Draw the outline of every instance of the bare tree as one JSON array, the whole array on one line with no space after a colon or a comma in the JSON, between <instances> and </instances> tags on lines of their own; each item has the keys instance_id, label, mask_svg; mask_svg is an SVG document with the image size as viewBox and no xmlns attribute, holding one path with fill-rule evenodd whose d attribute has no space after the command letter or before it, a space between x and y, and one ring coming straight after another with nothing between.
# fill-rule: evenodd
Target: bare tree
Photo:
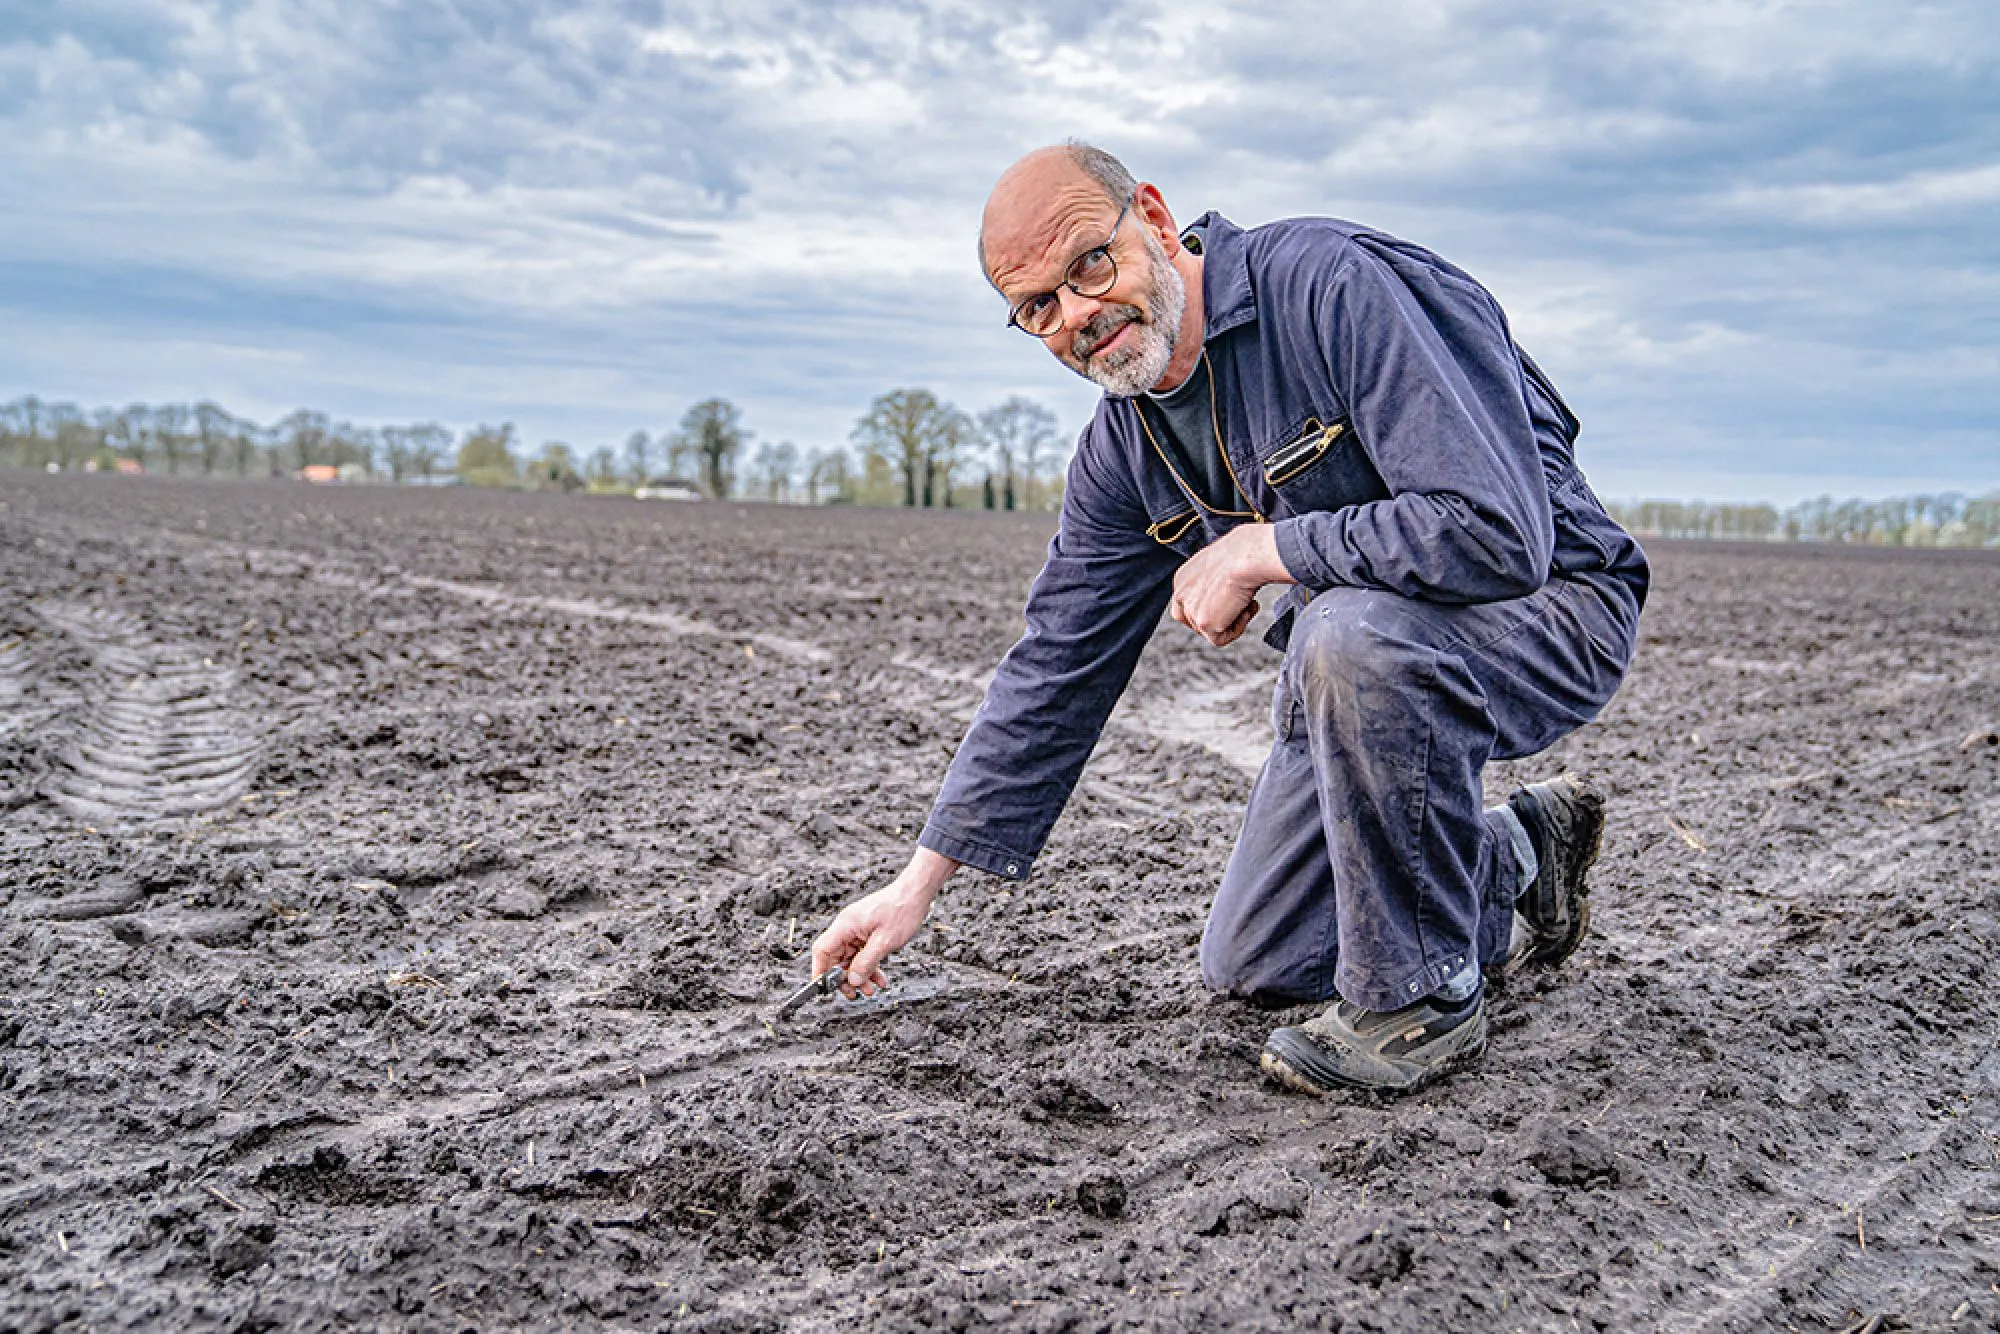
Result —
<instances>
[{"instance_id":1,"label":"bare tree","mask_svg":"<svg viewBox=\"0 0 2000 1334\"><path fill-rule=\"evenodd\" d=\"M635 485L644 485L650 475L650 464L653 448L652 438L646 430L640 429L631 433L625 441L624 450L629 465L631 478Z\"/></svg>"},{"instance_id":2,"label":"bare tree","mask_svg":"<svg viewBox=\"0 0 2000 1334\"><path fill-rule=\"evenodd\" d=\"M752 434L742 427L740 410L726 399L712 398L696 404L684 414L676 439L684 444L700 467L704 489L712 498L727 498L733 486L735 461Z\"/></svg>"},{"instance_id":3,"label":"bare tree","mask_svg":"<svg viewBox=\"0 0 2000 1334\"><path fill-rule=\"evenodd\" d=\"M765 492L765 498L774 502L790 502L798 458L797 447L790 441L761 444L755 456L756 472Z\"/></svg>"},{"instance_id":4,"label":"bare tree","mask_svg":"<svg viewBox=\"0 0 2000 1334\"><path fill-rule=\"evenodd\" d=\"M186 406L179 404L165 404L153 411L153 435L156 448L163 459L170 474L178 474L192 440L189 430L190 413Z\"/></svg>"},{"instance_id":5,"label":"bare tree","mask_svg":"<svg viewBox=\"0 0 2000 1334\"><path fill-rule=\"evenodd\" d=\"M53 461L65 471L81 465L105 446L103 432L85 418L84 414L73 404L61 403L48 408L47 420L51 428Z\"/></svg>"},{"instance_id":6,"label":"bare tree","mask_svg":"<svg viewBox=\"0 0 2000 1334\"><path fill-rule=\"evenodd\" d=\"M273 428L281 447L289 456L294 469L299 470L325 462L331 435L331 425L327 414L300 408L279 420Z\"/></svg>"},{"instance_id":7,"label":"bare tree","mask_svg":"<svg viewBox=\"0 0 2000 1334\"><path fill-rule=\"evenodd\" d=\"M955 503L954 494L955 480L959 469L974 461L973 456L980 436L972 417L947 403L940 426L938 447L932 455L931 470L942 507L952 507ZM931 493L931 483L927 479L926 496Z\"/></svg>"},{"instance_id":8,"label":"bare tree","mask_svg":"<svg viewBox=\"0 0 2000 1334\"><path fill-rule=\"evenodd\" d=\"M196 406L193 413L194 433L204 475L212 475L223 456L235 419L225 410L211 401L203 401Z\"/></svg>"},{"instance_id":9,"label":"bare tree","mask_svg":"<svg viewBox=\"0 0 2000 1334\"><path fill-rule=\"evenodd\" d=\"M902 474L904 506L934 505L942 482L945 502L949 503L950 476L960 451L971 436L970 424L963 414L925 389L896 389L877 396L850 435L868 458Z\"/></svg>"},{"instance_id":10,"label":"bare tree","mask_svg":"<svg viewBox=\"0 0 2000 1334\"><path fill-rule=\"evenodd\" d=\"M104 410L99 415L99 424L111 448L143 467L147 457L151 426L151 413L147 405L134 403L121 411Z\"/></svg>"},{"instance_id":11,"label":"bare tree","mask_svg":"<svg viewBox=\"0 0 2000 1334\"><path fill-rule=\"evenodd\" d=\"M43 422L43 403L37 396L30 394L16 401L16 408L21 432L28 440L32 441L40 439Z\"/></svg>"},{"instance_id":12,"label":"bare tree","mask_svg":"<svg viewBox=\"0 0 2000 1334\"><path fill-rule=\"evenodd\" d=\"M410 453L409 466L415 475L426 478L432 475L444 458L451 443L451 432L438 422L423 422L407 428L406 445Z\"/></svg>"},{"instance_id":13,"label":"bare tree","mask_svg":"<svg viewBox=\"0 0 2000 1334\"><path fill-rule=\"evenodd\" d=\"M805 461L805 483L808 505L819 505L825 499L832 502L851 502L853 498L853 484L850 474L850 461L845 449L821 450L816 448L808 452Z\"/></svg>"},{"instance_id":14,"label":"bare tree","mask_svg":"<svg viewBox=\"0 0 2000 1334\"><path fill-rule=\"evenodd\" d=\"M668 475L678 478L690 478L696 470L696 452L693 442L676 431L662 436L654 443L662 447L664 454L664 467Z\"/></svg>"},{"instance_id":15,"label":"bare tree","mask_svg":"<svg viewBox=\"0 0 2000 1334\"><path fill-rule=\"evenodd\" d=\"M398 426L384 426L378 430L383 463L393 483L401 483L411 470L412 450L410 440L411 428Z\"/></svg>"},{"instance_id":16,"label":"bare tree","mask_svg":"<svg viewBox=\"0 0 2000 1334\"><path fill-rule=\"evenodd\" d=\"M246 419L235 419L229 438L230 451L234 469L239 477L248 477L251 473L251 467L258 457L265 430L253 422Z\"/></svg>"},{"instance_id":17,"label":"bare tree","mask_svg":"<svg viewBox=\"0 0 2000 1334\"><path fill-rule=\"evenodd\" d=\"M351 423L343 422L337 425L332 432L330 461L339 466L359 465L366 474L371 475L376 471L376 459L381 449L380 433L373 428L358 427Z\"/></svg>"},{"instance_id":18,"label":"bare tree","mask_svg":"<svg viewBox=\"0 0 2000 1334\"><path fill-rule=\"evenodd\" d=\"M1018 484L1021 505L1035 509L1039 474L1056 446L1056 416L1045 406L1017 395L979 414L980 433L992 452L992 467L1001 484L1005 508L1014 509Z\"/></svg>"},{"instance_id":19,"label":"bare tree","mask_svg":"<svg viewBox=\"0 0 2000 1334\"><path fill-rule=\"evenodd\" d=\"M612 489L619 480L616 453L610 445L602 445L592 451L586 463L584 474L586 484L592 489Z\"/></svg>"},{"instance_id":20,"label":"bare tree","mask_svg":"<svg viewBox=\"0 0 2000 1334\"><path fill-rule=\"evenodd\" d=\"M28 395L0 407L0 443L9 447L19 461L30 466L40 464L42 452L42 431L47 413L41 400L33 395Z\"/></svg>"}]
</instances>

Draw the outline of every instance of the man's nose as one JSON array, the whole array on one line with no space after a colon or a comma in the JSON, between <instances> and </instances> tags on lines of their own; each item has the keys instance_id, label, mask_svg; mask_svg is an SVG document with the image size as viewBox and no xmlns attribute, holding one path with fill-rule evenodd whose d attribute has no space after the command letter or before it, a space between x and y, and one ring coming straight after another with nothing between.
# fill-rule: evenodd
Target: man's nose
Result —
<instances>
[{"instance_id":1,"label":"man's nose","mask_svg":"<svg viewBox=\"0 0 2000 1334\"><path fill-rule=\"evenodd\" d=\"M1103 304L1101 297L1082 297L1066 286L1057 288L1056 293L1062 315L1061 332L1072 337L1102 308Z\"/></svg>"}]
</instances>

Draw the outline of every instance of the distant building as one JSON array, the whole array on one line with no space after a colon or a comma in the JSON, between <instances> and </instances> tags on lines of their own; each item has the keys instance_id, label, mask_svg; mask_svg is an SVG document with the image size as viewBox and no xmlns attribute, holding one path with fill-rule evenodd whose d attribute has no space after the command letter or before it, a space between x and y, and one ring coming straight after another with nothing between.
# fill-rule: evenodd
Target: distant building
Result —
<instances>
[{"instance_id":1,"label":"distant building","mask_svg":"<svg viewBox=\"0 0 2000 1334\"><path fill-rule=\"evenodd\" d=\"M314 484L331 484L340 481L340 470L332 465L308 465L298 470L296 474L299 480Z\"/></svg>"},{"instance_id":2,"label":"distant building","mask_svg":"<svg viewBox=\"0 0 2000 1334\"><path fill-rule=\"evenodd\" d=\"M645 480L633 493L636 499L647 500L701 501L704 497L700 489L692 480L676 477Z\"/></svg>"},{"instance_id":3,"label":"distant building","mask_svg":"<svg viewBox=\"0 0 2000 1334\"><path fill-rule=\"evenodd\" d=\"M143 463L136 459L120 458L115 461L116 471L121 474L133 475L145 473Z\"/></svg>"}]
</instances>

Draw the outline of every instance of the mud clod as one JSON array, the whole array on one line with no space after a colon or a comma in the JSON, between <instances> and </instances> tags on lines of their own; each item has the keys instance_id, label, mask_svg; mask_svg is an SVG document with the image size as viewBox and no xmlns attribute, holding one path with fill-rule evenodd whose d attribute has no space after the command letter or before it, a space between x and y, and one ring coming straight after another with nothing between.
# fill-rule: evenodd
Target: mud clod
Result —
<instances>
[{"instance_id":1,"label":"mud clod","mask_svg":"<svg viewBox=\"0 0 2000 1334\"><path fill-rule=\"evenodd\" d=\"M1522 1159L1533 1167L1553 1186L1584 1188L1599 1185L1617 1185L1620 1179L1620 1170L1615 1151L1598 1136L1584 1128L1564 1125L1554 1121L1541 1121L1524 1134L1528 1144Z\"/></svg>"},{"instance_id":2,"label":"mud clod","mask_svg":"<svg viewBox=\"0 0 2000 1334\"><path fill-rule=\"evenodd\" d=\"M548 903L544 896L531 889L521 886L515 886L502 889L494 894L490 902L491 909L496 916L512 920L531 920L542 917L548 911Z\"/></svg>"},{"instance_id":3,"label":"mud clod","mask_svg":"<svg viewBox=\"0 0 2000 1334\"><path fill-rule=\"evenodd\" d=\"M254 1220L232 1223L226 1226L210 1248L209 1255L210 1270L218 1281L249 1272L267 1264L270 1258L271 1246L277 1235L276 1225L268 1221Z\"/></svg>"},{"instance_id":4,"label":"mud clod","mask_svg":"<svg viewBox=\"0 0 2000 1334\"><path fill-rule=\"evenodd\" d=\"M1084 1213L1100 1219L1117 1218L1124 1213L1128 1197L1127 1186L1118 1174L1090 1174L1076 1183L1073 1194L1077 1207Z\"/></svg>"},{"instance_id":5,"label":"mud clod","mask_svg":"<svg viewBox=\"0 0 2000 1334\"><path fill-rule=\"evenodd\" d=\"M1067 1077L1053 1077L1042 1082L1033 1089L1030 1099L1032 1108L1060 1120L1075 1122L1101 1122L1113 1120L1118 1115L1115 1108L1096 1093Z\"/></svg>"},{"instance_id":6,"label":"mud clod","mask_svg":"<svg viewBox=\"0 0 2000 1334\"><path fill-rule=\"evenodd\" d=\"M1338 1258L1336 1264L1339 1273L1348 1280L1378 1288L1404 1277L1413 1267L1417 1245L1415 1234L1407 1224L1396 1218L1364 1218L1345 1229L1335 1240L1331 1249Z\"/></svg>"}]
</instances>

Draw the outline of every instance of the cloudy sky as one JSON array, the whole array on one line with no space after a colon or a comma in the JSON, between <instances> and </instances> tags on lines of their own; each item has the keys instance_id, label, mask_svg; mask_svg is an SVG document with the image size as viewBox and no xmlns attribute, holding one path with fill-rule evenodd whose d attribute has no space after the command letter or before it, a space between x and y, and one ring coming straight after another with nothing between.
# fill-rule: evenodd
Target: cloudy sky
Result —
<instances>
[{"instance_id":1,"label":"cloudy sky","mask_svg":"<svg viewBox=\"0 0 2000 1334\"><path fill-rule=\"evenodd\" d=\"M1586 423L1580 454L1603 494L1741 499L2000 488L2000 11L1994 0L1618 0L1188 3L1183 0L831 3L457 2L0 0L0 391L98 404L211 398L264 421L303 405L361 422L514 420L529 443L560 437L584 449L671 424L698 397L729 396L761 438L837 446L874 393L921 384L974 411L1017 392L1044 400L1074 432L1095 396L1004 321L972 258L978 213L993 176L1026 147L1075 135L1117 151L1187 219L1212 206L1245 225L1303 212L1352 217L1432 246L1485 280Z\"/></svg>"}]
</instances>

